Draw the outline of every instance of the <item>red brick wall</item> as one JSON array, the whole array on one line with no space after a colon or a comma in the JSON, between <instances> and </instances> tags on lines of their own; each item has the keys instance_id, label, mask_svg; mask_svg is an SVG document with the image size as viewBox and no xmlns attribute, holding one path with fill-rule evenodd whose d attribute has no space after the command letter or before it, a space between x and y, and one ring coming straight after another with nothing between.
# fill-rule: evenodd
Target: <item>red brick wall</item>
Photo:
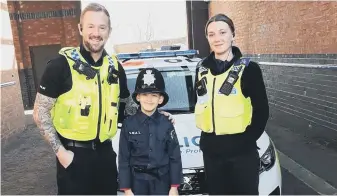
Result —
<instances>
[{"instance_id":1,"label":"red brick wall","mask_svg":"<svg viewBox=\"0 0 337 196\"><path fill-rule=\"evenodd\" d=\"M209 7L210 17L218 13L223 13L229 16L234 22L236 30L236 43L244 53L253 54L337 54L337 2L318 2L274 1L248 2L226 1L211 1Z\"/></svg>"},{"instance_id":2,"label":"red brick wall","mask_svg":"<svg viewBox=\"0 0 337 196\"><path fill-rule=\"evenodd\" d=\"M57 17L33 19L24 19L21 21L22 35L20 38L22 39L22 47L20 44L18 27L20 20L11 19L11 24L16 52L16 56L20 69L27 68L31 68L31 62L29 46L47 45L54 44L60 44L63 46L77 46L80 41L80 36L77 27L78 21L78 16L63 16L61 17ZM18 2L12 1L8 1L8 10L10 14L17 13L21 13L23 14L50 11L55 11L73 9L78 9L79 3L72 1L22 1ZM22 59L21 50L23 50L24 59Z\"/></svg>"}]
</instances>

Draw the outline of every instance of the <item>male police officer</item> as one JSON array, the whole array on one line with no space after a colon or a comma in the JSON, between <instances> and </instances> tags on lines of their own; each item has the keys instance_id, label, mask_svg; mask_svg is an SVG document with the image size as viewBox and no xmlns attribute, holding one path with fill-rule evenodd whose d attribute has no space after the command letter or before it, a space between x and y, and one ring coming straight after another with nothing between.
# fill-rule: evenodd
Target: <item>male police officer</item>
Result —
<instances>
[{"instance_id":1,"label":"male police officer","mask_svg":"<svg viewBox=\"0 0 337 196\"><path fill-rule=\"evenodd\" d=\"M50 61L42 78L36 98L34 109L34 119L46 140L50 143L57 157L57 181L59 194L117 194L117 180L116 153L113 151L110 138L114 136L117 130L117 118L119 113L121 122L123 115L124 104L119 104L119 98L127 99L130 94L127 88L125 72L114 56L109 56L103 48L111 31L110 17L108 11L101 5L92 2L83 11L80 18L79 31L84 41L79 48L65 48L61 49L58 57ZM118 112L118 106L121 111Z\"/></svg>"},{"instance_id":2,"label":"male police officer","mask_svg":"<svg viewBox=\"0 0 337 196\"><path fill-rule=\"evenodd\" d=\"M158 112L157 107L163 107L168 101L169 97L165 91L165 85L164 80L160 72L153 68L148 68L141 71L137 77L135 91L132 96L135 102L141 106L136 114L128 118L124 121L120 137L119 158L119 175L121 189L125 190L125 195L130 195L134 194L141 195L178 195L177 188L180 185L182 177L182 167L179 143L173 126L168 119Z\"/></svg>"}]
</instances>

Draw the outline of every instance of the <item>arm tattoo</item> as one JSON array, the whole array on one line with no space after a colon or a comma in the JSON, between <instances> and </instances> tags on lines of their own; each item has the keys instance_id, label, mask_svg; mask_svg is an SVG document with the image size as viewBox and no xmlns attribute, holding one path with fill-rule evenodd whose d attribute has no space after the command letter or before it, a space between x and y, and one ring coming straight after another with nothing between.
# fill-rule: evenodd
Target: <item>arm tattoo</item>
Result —
<instances>
[{"instance_id":1,"label":"arm tattoo","mask_svg":"<svg viewBox=\"0 0 337 196\"><path fill-rule=\"evenodd\" d=\"M55 103L56 99L45 96L39 93L37 93L37 94L34 106L34 112L33 114L34 120L40 130L41 135L50 143L54 152L57 153L57 152L59 148L62 144L58 136L55 128L53 124L50 112Z\"/></svg>"}]
</instances>

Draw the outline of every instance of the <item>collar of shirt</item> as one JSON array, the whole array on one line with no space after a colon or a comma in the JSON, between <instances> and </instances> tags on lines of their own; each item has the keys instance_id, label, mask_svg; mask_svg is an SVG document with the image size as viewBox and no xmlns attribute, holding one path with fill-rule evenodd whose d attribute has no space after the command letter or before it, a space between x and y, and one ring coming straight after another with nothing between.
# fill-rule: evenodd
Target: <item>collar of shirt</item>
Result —
<instances>
[{"instance_id":1,"label":"collar of shirt","mask_svg":"<svg viewBox=\"0 0 337 196\"><path fill-rule=\"evenodd\" d=\"M137 114L136 112L136 117L138 121L142 124L148 119L150 120L150 119L154 121L155 123L159 123L159 115L160 117L158 110L156 109L154 113L150 116L148 116L141 111L141 109L138 109Z\"/></svg>"},{"instance_id":2,"label":"collar of shirt","mask_svg":"<svg viewBox=\"0 0 337 196\"><path fill-rule=\"evenodd\" d=\"M212 74L219 75L217 74L221 74L227 71L234 63L234 62L242 57L242 54L238 47L233 46L232 48L233 56L232 60L228 62L226 60L226 62L215 58L215 53L213 52L207 57L206 57L204 61L205 67L210 68L212 72Z\"/></svg>"},{"instance_id":3,"label":"collar of shirt","mask_svg":"<svg viewBox=\"0 0 337 196\"><path fill-rule=\"evenodd\" d=\"M221 73L224 72L225 68L225 66L228 66L228 62L227 61L223 61L219 59L217 59L216 60L215 55L213 55L213 60L215 61L216 67L217 72Z\"/></svg>"},{"instance_id":4,"label":"collar of shirt","mask_svg":"<svg viewBox=\"0 0 337 196\"><path fill-rule=\"evenodd\" d=\"M104 48L102 55L97 62L95 62L91 55L91 53L85 49L85 48L82 43L80 46L80 52L83 57L87 62L88 63L93 66L98 67L102 65L103 63L103 59L107 54L106 50Z\"/></svg>"}]
</instances>

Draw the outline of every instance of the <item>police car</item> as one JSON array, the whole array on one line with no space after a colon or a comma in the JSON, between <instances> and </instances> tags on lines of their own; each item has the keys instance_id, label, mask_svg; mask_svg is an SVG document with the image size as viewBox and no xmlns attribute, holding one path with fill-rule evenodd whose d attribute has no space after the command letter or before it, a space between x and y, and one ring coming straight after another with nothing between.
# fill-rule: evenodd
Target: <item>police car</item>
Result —
<instances>
[{"instance_id":1,"label":"police car","mask_svg":"<svg viewBox=\"0 0 337 196\"><path fill-rule=\"evenodd\" d=\"M136 53L123 53L117 55L125 70L127 77L128 87L131 93L133 92L137 76L141 69L147 67L154 67L160 71L165 79L166 91L170 97L169 101L165 106L160 109L173 114L176 122L175 127L180 144L183 169L183 178L182 183L179 189L179 194L207 194L207 189L204 182L205 176L203 168L203 161L202 152L199 147L200 130L196 128L194 113L194 94L193 89L195 78L196 65L202 59L196 58L197 50L172 50L166 47L165 50L157 51L147 51ZM272 141L265 131L258 140L257 144L259 148L260 162L260 176L259 193L262 195L281 195L281 171L276 149ZM118 151L119 131L113 141L113 146L117 153Z\"/></svg>"}]
</instances>

